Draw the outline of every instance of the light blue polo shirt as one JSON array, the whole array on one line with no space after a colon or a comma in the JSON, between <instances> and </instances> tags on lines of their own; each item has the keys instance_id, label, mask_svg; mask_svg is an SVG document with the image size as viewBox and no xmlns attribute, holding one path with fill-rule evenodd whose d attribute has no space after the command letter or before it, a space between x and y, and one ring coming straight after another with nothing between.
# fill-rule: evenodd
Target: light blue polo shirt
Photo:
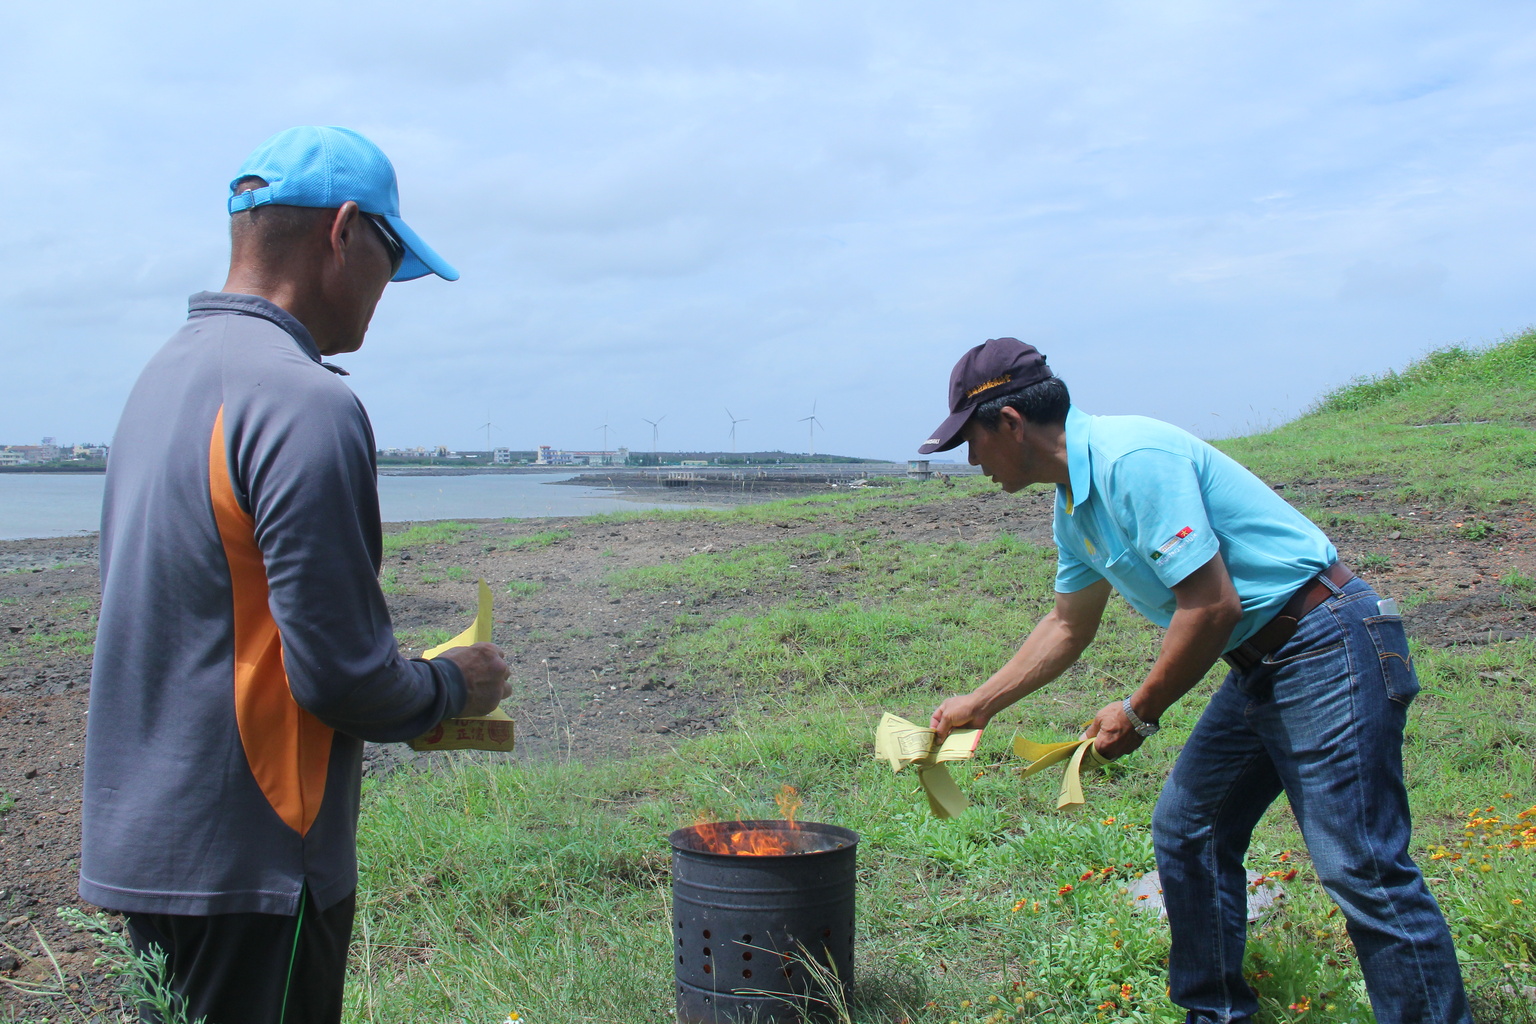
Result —
<instances>
[{"instance_id":1,"label":"light blue polo shirt","mask_svg":"<svg viewBox=\"0 0 1536 1024\"><path fill-rule=\"evenodd\" d=\"M1058 552L1057 593L1072 593L1104 578L1149 620L1167 628L1177 607L1172 587L1220 552L1240 598L1244 614L1225 649L1236 647L1271 619L1302 584L1337 560L1337 550L1322 531L1243 466L1205 442L1170 424L1140 416L1089 416L1073 406L1065 424L1070 486L1058 485L1053 530Z\"/></svg>"}]
</instances>

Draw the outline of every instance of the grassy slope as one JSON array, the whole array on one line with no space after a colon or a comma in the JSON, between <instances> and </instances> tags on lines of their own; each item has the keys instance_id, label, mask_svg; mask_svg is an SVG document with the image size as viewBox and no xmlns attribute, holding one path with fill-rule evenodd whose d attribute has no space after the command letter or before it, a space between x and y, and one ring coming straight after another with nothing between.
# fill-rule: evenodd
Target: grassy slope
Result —
<instances>
[{"instance_id":1,"label":"grassy slope","mask_svg":"<svg viewBox=\"0 0 1536 1024\"><path fill-rule=\"evenodd\" d=\"M1157 633L1117 601L1088 658L1050 690L1018 705L990 729L976 765L955 772L975 806L956 822L931 820L912 779L871 760L871 728L880 709L922 718L940 695L968 686L1005 658L1050 598L1051 554L1007 538L983 543L905 544L859 529L860 513L917 492L902 487L886 498L859 495L713 513L666 513L816 520L823 533L616 575L610 587L698 597L697 614L680 617L658 659L691 669L696 687L731 688L741 702L737 728L681 746L674 754L614 763L491 767L461 756L441 775L399 775L368 785L360 838L363 873L349 1020L499 1022L513 1009L535 1024L670 1020L672 995L665 834L705 811L724 817L776 817L772 796L786 782L805 794L804 818L842 823L861 832L857 1021L1178 1020L1163 997L1164 927L1127 907L1123 886L1153 865L1146 825L1154 797L1201 705L1197 694L1170 711L1160 739L1093 780L1085 813L1056 813L1051 780L1019 781L1004 748L1015 727L1034 738L1069 738L1108 696L1122 693L1154 653ZM1405 753L1422 859L1455 928L1469 981L1491 1020L1532 1020L1528 1003L1501 995L1501 986L1535 983L1536 930L1523 902L1536 862L1509 826L1536 798L1529 765L1536 734L1527 709L1536 645L1527 642L1417 652L1425 689L1411 720ZM1435 356L1402 375L1352 385L1296 424L1227 447L1270 479L1387 473L1410 495L1462 503L1516 497L1519 479L1507 464L1532 452L1516 421L1536 422L1532 334L1488 353ZM1299 868L1286 906L1253 930L1249 963L1269 1021L1370 1019L1342 923L1308 872L1290 814L1277 807L1257 831L1249 866L1279 873ZM707 594L770 577L792 585L799 560L815 557L847 579L836 595L806 592L760 615L708 619ZM1485 427L1408 428L1414 420L1495 419Z\"/></svg>"},{"instance_id":2,"label":"grassy slope","mask_svg":"<svg viewBox=\"0 0 1536 1024\"><path fill-rule=\"evenodd\" d=\"M1431 354L1402 372L1357 381L1323 397L1308 415L1268 433L1222 442L1221 447L1267 480L1386 478L1395 484L1402 497L1458 505L1529 500L1536 469L1536 329L1484 350L1453 348Z\"/></svg>"}]
</instances>

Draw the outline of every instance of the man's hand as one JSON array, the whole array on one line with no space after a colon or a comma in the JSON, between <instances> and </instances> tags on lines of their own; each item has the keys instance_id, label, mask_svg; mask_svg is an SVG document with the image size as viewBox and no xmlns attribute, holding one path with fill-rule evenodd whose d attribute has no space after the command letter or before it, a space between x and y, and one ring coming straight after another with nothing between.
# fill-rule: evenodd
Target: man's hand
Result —
<instances>
[{"instance_id":1,"label":"man's hand","mask_svg":"<svg viewBox=\"0 0 1536 1024\"><path fill-rule=\"evenodd\" d=\"M1125 715L1122 702L1115 702L1102 708L1084 732L1085 737L1095 738L1095 749L1101 756L1112 760L1134 751L1144 742L1144 737L1137 733Z\"/></svg>"},{"instance_id":2,"label":"man's hand","mask_svg":"<svg viewBox=\"0 0 1536 1024\"><path fill-rule=\"evenodd\" d=\"M990 719L991 715L984 710L985 701L974 691L970 694L948 698L940 704L931 717L930 727L936 730L939 741L945 740L953 730L960 728L984 728Z\"/></svg>"},{"instance_id":3,"label":"man's hand","mask_svg":"<svg viewBox=\"0 0 1536 1024\"><path fill-rule=\"evenodd\" d=\"M512 693L508 679L510 671L499 648L490 642L480 642L466 647L456 648L443 653L441 657L451 660L458 666L464 678L467 695L461 714L466 717L482 716L489 713Z\"/></svg>"}]
</instances>

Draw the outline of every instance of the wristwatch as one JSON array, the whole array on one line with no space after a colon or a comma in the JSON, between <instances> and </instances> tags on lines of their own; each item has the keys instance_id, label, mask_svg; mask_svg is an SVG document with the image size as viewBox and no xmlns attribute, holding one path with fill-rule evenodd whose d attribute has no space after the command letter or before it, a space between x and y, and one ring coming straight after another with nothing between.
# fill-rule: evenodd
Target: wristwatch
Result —
<instances>
[{"instance_id":1,"label":"wristwatch","mask_svg":"<svg viewBox=\"0 0 1536 1024\"><path fill-rule=\"evenodd\" d=\"M1126 717L1137 734L1144 738L1150 738L1158 732L1160 727L1157 722L1144 722L1135 712L1132 706L1131 696L1127 696L1121 704Z\"/></svg>"}]
</instances>

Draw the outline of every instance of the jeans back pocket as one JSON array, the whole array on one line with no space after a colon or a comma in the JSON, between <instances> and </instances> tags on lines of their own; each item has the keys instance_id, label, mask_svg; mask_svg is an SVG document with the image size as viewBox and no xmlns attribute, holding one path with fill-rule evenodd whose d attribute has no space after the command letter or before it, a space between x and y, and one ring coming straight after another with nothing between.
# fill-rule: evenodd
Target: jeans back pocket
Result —
<instances>
[{"instance_id":1,"label":"jeans back pocket","mask_svg":"<svg viewBox=\"0 0 1536 1024\"><path fill-rule=\"evenodd\" d=\"M1396 615L1379 615L1365 618L1362 621L1370 636L1379 661L1383 680L1388 698L1407 708L1421 689L1412 661L1401 617Z\"/></svg>"}]
</instances>

